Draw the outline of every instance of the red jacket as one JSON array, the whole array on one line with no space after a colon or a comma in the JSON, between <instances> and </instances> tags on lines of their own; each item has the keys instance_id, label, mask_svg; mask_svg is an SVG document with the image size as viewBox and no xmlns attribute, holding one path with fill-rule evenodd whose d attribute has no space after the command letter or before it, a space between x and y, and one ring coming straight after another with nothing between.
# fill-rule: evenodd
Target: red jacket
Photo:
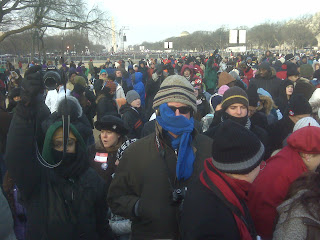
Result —
<instances>
[{"instance_id":1,"label":"red jacket","mask_svg":"<svg viewBox=\"0 0 320 240\"><path fill-rule=\"evenodd\" d=\"M247 68L244 72L244 76L246 77L249 82L252 77L253 79L253 72L252 68Z\"/></svg>"},{"instance_id":2,"label":"red jacket","mask_svg":"<svg viewBox=\"0 0 320 240\"><path fill-rule=\"evenodd\" d=\"M248 206L254 222L258 234L264 239L272 238L273 230L275 224L276 214L276 207L284 201L291 183L297 179L301 174L307 171L307 168L298 152L293 149L289 144L279 152L279 153L267 160L267 165L259 174L253 184L251 191L249 191L249 195Z\"/></svg>"}]
</instances>

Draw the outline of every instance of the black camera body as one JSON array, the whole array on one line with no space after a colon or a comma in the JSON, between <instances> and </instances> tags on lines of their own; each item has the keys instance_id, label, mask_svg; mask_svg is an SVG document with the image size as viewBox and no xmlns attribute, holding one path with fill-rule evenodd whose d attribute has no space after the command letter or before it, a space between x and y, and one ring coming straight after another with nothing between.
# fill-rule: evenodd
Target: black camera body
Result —
<instances>
[{"instance_id":1,"label":"black camera body","mask_svg":"<svg viewBox=\"0 0 320 240\"><path fill-rule=\"evenodd\" d=\"M175 205L179 206L183 201L185 197L187 189L186 187L182 188L177 188L173 190L172 195L172 204Z\"/></svg>"},{"instance_id":2,"label":"black camera body","mask_svg":"<svg viewBox=\"0 0 320 240\"><path fill-rule=\"evenodd\" d=\"M55 66L48 66L44 73L43 77L44 85L50 90L56 89L57 87L58 86L65 83L65 76L60 72L62 71L58 70Z\"/></svg>"}]
</instances>

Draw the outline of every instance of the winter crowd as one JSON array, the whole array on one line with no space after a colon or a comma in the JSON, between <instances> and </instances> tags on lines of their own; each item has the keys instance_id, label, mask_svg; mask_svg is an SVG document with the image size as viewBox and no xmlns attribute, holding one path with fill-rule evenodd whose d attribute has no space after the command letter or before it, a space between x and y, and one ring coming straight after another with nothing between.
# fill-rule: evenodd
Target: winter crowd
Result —
<instances>
[{"instance_id":1,"label":"winter crowd","mask_svg":"<svg viewBox=\"0 0 320 240\"><path fill-rule=\"evenodd\" d=\"M98 68L91 59L88 64L63 61L60 68L50 61L41 65L30 63L23 76L20 64L17 69L9 62L0 68L0 240L79 240L180 239L184 240L235 239L249 240L262 239L320 239L320 65L320 53L280 55L268 51L261 56L246 54L222 58L217 50L209 56L186 56L175 59L172 55L166 59L143 59L136 65L131 59L113 62L109 60Z\"/></svg>"}]
</instances>

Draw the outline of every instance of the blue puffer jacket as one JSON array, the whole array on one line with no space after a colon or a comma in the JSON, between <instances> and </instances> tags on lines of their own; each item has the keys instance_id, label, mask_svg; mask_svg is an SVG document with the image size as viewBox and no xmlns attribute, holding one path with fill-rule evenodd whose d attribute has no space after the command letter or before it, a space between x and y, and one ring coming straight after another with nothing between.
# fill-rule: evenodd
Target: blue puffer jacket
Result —
<instances>
[{"instance_id":1,"label":"blue puffer jacket","mask_svg":"<svg viewBox=\"0 0 320 240\"><path fill-rule=\"evenodd\" d=\"M140 95L141 103L142 106L145 106L145 87L142 81L143 75L141 72L137 72L135 73L134 84L133 89Z\"/></svg>"}]
</instances>

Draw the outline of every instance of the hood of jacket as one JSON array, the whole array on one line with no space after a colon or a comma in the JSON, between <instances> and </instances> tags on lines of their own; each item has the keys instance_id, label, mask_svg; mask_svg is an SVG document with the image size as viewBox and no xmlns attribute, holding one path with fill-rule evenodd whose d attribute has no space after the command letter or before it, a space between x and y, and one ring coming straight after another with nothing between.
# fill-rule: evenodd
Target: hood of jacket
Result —
<instances>
[{"instance_id":1,"label":"hood of jacket","mask_svg":"<svg viewBox=\"0 0 320 240\"><path fill-rule=\"evenodd\" d=\"M260 104L257 109L259 111L263 110L264 113L266 113L266 115L269 115L271 111L275 106L273 99L267 96L261 95L259 95L260 103Z\"/></svg>"},{"instance_id":2,"label":"hood of jacket","mask_svg":"<svg viewBox=\"0 0 320 240\"><path fill-rule=\"evenodd\" d=\"M143 74L140 72L135 72L134 83L136 84L142 82Z\"/></svg>"},{"instance_id":3,"label":"hood of jacket","mask_svg":"<svg viewBox=\"0 0 320 240\"><path fill-rule=\"evenodd\" d=\"M58 128L62 127L62 121L59 121L52 124L47 131L46 134L43 147L42 156L45 161L51 164L55 164L56 162L53 157L52 148L52 139L55 132ZM73 124L70 124L70 130L75 136L77 140L77 147L80 148L81 148L82 152L85 152L86 150L86 146L83 139L80 134L76 128ZM79 152L79 149L77 149L77 152Z\"/></svg>"},{"instance_id":4,"label":"hood of jacket","mask_svg":"<svg viewBox=\"0 0 320 240\"><path fill-rule=\"evenodd\" d=\"M184 76L184 74L183 74L186 69L189 69L190 71L190 75L192 79L194 73L194 69L193 66L189 65L183 65L182 69L181 70L181 76Z\"/></svg>"}]
</instances>

